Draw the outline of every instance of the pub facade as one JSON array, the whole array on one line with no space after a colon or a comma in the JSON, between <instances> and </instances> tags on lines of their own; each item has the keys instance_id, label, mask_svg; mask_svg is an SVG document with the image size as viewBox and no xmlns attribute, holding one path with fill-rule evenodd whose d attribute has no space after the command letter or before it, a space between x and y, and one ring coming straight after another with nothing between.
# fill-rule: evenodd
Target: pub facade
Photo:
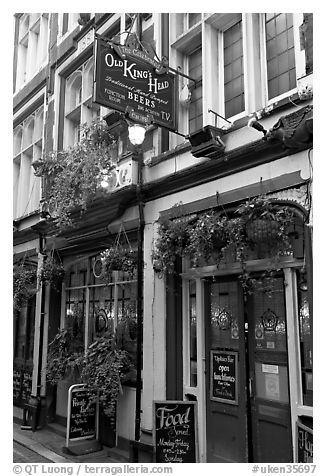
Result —
<instances>
[{"instance_id":1,"label":"pub facade","mask_svg":"<svg viewBox=\"0 0 326 476\"><path fill-rule=\"evenodd\" d=\"M311 462L313 427L312 400L312 222L313 100L312 13L217 13L65 14L17 14L15 43L14 152L17 204L14 217L14 263L38 270L48 258L55 256L66 272L59 290L36 281L35 292L15 314L14 373L14 416L37 432L52 424L67 426L68 388L81 381L76 373L68 373L54 387L47 380L49 345L60 330L73 329L75 338L85 350L106 332L115 330L135 365L122 384L114 415L109 416L100 408L99 438L102 444L118 448L136 462ZM42 176L33 177L40 160L53 150L66 150L82 140L80 125L102 118L115 141L108 153L114 162L103 193L92 200L83 214L73 209L74 227L58 230L56 216ZM240 207L257 197L268 201L279 210L288 210L292 218L286 230L290 248L275 258L266 241L251 247L243 263L232 247L221 256L203 254L194 262L185 251L167 254L159 266L157 254L166 224L185 224L194 238L204 217L232 224ZM189 424L188 447L193 449L192 459L183 459L158 447L158 430L172 423ZM116 269L105 282L99 269L106 249L120 244L138 252L138 267L133 274ZM132 141L129 130L136 123L146 130L142 145ZM40 58L39 71L27 68L34 48ZM49 48L41 52L33 35L47 37ZM30 185L28 191L22 176L28 174ZM248 277L255 290L248 290ZM167 255L174 266L168 269Z\"/></svg>"}]
</instances>

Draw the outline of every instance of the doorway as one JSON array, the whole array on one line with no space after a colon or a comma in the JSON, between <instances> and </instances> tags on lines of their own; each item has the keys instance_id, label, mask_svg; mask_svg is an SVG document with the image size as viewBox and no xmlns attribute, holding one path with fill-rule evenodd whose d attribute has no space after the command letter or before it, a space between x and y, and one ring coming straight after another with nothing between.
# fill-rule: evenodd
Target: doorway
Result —
<instances>
[{"instance_id":1,"label":"doorway","mask_svg":"<svg viewBox=\"0 0 326 476\"><path fill-rule=\"evenodd\" d=\"M211 277L205 283L205 306L206 410L207 462L292 462L292 444L288 370L286 320L284 285L283 273L271 278L264 279L257 275L257 285L254 292L244 297L240 281L234 277Z\"/></svg>"}]
</instances>

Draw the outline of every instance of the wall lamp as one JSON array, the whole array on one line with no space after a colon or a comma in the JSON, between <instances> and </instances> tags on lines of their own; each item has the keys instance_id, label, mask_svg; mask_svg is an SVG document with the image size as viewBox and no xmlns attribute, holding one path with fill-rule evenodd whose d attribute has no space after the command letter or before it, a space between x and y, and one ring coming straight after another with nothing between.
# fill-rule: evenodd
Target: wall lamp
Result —
<instances>
[{"instance_id":1,"label":"wall lamp","mask_svg":"<svg viewBox=\"0 0 326 476\"><path fill-rule=\"evenodd\" d=\"M132 124L134 125L129 125L128 129L129 139L132 144L136 146L142 145L143 141L144 141L146 132L146 128L138 124Z\"/></svg>"},{"instance_id":2,"label":"wall lamp","mask_svg":"<svg viewBox=\"0 0 326 476\"><path fill-rule=\"evenodd\" d=\"M188 136L187 137L191 145L191 152L193 156L197 158L206 157L212 159L216 159L220 157L224 151L225 145L220 137L225 131L219 128L209 125L207 125L201 129L196 131Z\"/></svg>"},{"instance_id":3,"label":"wall lamp","mask_svg":"<svg viewBox=\"0 0 326 476\"><path fill-rule=\"evenodd\" d=\"M265 135L267 134L267 130L257 121L256 117L252 117L248 122L248 127L252 127L253 128L260 132L261 132Z\"/></svg>"}]
</instances>

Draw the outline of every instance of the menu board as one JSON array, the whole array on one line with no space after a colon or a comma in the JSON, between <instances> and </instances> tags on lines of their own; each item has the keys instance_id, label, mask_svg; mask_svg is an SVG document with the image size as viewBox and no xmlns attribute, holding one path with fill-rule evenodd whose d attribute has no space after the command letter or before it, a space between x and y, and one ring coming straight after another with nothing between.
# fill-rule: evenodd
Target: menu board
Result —
<instances>
[{"instance_id":1,"label":"menu board","mask_svg":"<svg viewBox=\"0 0 326 476\"><path fill-rule=\"evenodd\" d=\"M97 422L96 419L97 414L96 407L96 403L90 403L90 390L87 389L78 385L73 385L69 390L67 428L67 442L70 440L77 440L96 437Z\"/></svg>"},{"instance_id":2,"label":"menu board","mask_svg":"<svg viewBox=\"0 0 326 476\"><path fill-rule=\"evenodd\" d=\"M229 351L211 350L210 357L210 399L213 400L235 405L238 405L238 353L233 351Z\"/></svg>"},{"instance_id":3,"label":"menu board","mask_svg":"<svg viewBox=\"0 0 326 476\"><path fill-rule=\"evenodd\" d=\"M20 367L15 367L13 370L13 398L17 404L27 403L30 397L32 386L32 371L28 368Z\"/></svg>"},{"instance_id":4,"label":"menu board","mask_svg":"<svg viewBox=\"0 0 326 476\"><path fill-rule=\"evenodd\" d=\"M21 396L21 374L20 370L18 370L14 369L13 374L13 399L16 401L20 400Z\"/></svg>"},{"instance_id":5,"label":"menu board","mask_svg":"<svg viewBox=\"0 0 326 476\"><path fill-rule=\"evenodd\" d=\"M192 463L197 461L197 403L185 401L156 401L154 404L154 429L153 436L156 462L163 463Z\"/></svg>"},{"instance_id":6,"label":"menu board","mask_svg":"<svg viewBox=\"0 0 326 476\"><path fill-rule=\"evenodd\" d=\"M302 463L313 463L313 430L310 428L298 422L297 425L297 462Z\"/></svg>"}]
</instances>

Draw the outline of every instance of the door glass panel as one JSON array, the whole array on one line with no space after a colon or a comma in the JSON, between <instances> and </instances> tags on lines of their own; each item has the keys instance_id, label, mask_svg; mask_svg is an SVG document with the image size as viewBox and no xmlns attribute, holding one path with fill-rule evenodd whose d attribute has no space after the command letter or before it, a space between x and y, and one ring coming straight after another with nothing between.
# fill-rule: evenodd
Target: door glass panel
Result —
<instances>
[{"instance_id":1,"label":"door glass panel","mask_svg":"<svg viewBox=\"0 0 326 476\"><path fill-rule=\"evenodd\" d=\"M239 327L238 318L239 312L238 291L237 283L233 281L231 282L212 283L211 288L211 307L210 311L211 337L211 348L222 348L239 349Z\"/></svg>"},{"instance_id":2,"label":"door glass panel","mask_svg":"<svg viewBox=\"0 0 326 476\"><path fill-rule=\"evenodd\" d=\"M286 351L286 337L285 314L285 310L283 288L283 277L278 278L266 278L261 281L261 286L256 290L253 298L254 302L253 308L255 328L255 346L256 350L265 350L270 352L277 351Z\"/></svg>"},{"instance_id":3,"label":"door glass panel","mask_svg":"<svg viewBox=\"0 0 326 476\"><path fill-rule=\"evenodd\" d=\"M276 401L282 403L288 403L289 399L288 392L288 374L286 366L267 364L259 362L255 362L256 388L256 397L267 400Z\"/></svg>"},{"instance_id":4,"label":"door glass panel","mask_svg":"<svg viewBox=\"0 0 326 476\"><path fill-rule=\"evenodd\" d=\"M303 403L306 405L312 405L313 398L312 353L311 318L309 309L308 290L307 278L306 273L297 272L298 291L297 289L298 299L299 320L300 340L301 368L302 372L302 383Z\"/></svg>"},{"instance_id":5,"label":"door glass panel","mask_svg":"<svg viewBox=\"0 0 326 476\"><path fill-rule=\"evenodd\" d=\"M189 335L190 343L189 341L190 355L190 363L189 361L190 369L190 386L193 387L197 386L197 325L196 302L196 281L190 281L189 286Z\"/></svg>"}]
</instances>

